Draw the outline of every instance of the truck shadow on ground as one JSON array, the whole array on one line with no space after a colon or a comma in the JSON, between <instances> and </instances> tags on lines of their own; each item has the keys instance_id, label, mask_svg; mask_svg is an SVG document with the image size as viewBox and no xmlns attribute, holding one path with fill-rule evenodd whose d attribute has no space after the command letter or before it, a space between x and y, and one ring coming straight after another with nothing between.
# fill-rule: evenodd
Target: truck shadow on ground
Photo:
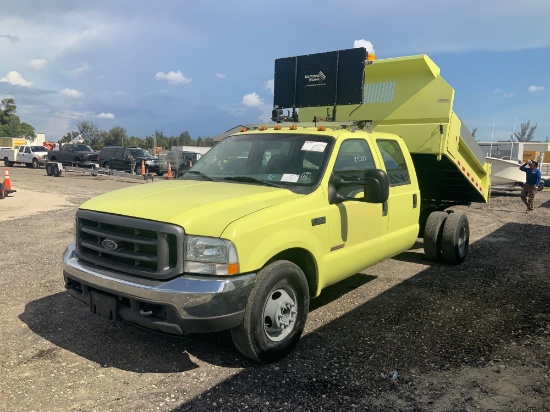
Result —
<instances>
[{"instance_id":1,"label":"truck shadow on ground","mask_svg":"<svg viewBox=\"0 0 550 412\"><path fill-rule=\"evenodd\" d=\"M433 373L458 371L466 367L482 367L493 361L502 362L508 348L518 348L517 365L524 363L520 347L532 345L535 338L546 339L550 323L550 282L547 275L546 262L549 251L550 227L531 225L526 232L525 225L510 223L472 244L468 259L460 266L434 265L303 337L297 347L287 358L270 365L253 365L173 410L199 411L212 409L212 400L221 400L225 410L241 409L244 404L250 409L289 410L309 410L313 404L321 410L347 410L352 403L360 410L378 410L393 404L395 410L419 410L455 389L453 382L434 383L428 391L417 382L420 375L424 376L423 386ZM502 254L509 260L512 244L539 238L537 254L523 253L513 256L513 265L503 265ZM459 394L460 401L477 408L474 398L463 400L464 394ZM170 385L184 384L177 376ZM397 381L391 378L394 371L399 375ZM514 356L509 354L508 362L514 362ZM537 358L535 365L546 362Z\"/></svg>"},{"instance_id":2,"label":"truck shadow on ground","mask_svg":"<svg viewBox=\"0 0 550 412\"><path fill-rule=\"evenodd\" d=\"M234 348L229 331L208 334L190 335L182 337L153 332L122 323L111 323L90 313L87 307L63 292L27 303L24 311L19 317L32 331L56 345L105 367L112 367L135 372L172 373L190 371L198 366L188 358L190 353L208 363L226 367L245 367L253 364L240 355ZM325 289L319 298L312 300L310 311L315 310L341 297L347 293L377 278L360 273Z\"/></svg>"},{"instance_id":3,"label":"truck shadow on ground","mask_svg":"<svg viewBox=\"0 0 550 412\"><path fill-rule=\"evenodd\" d=\"M89 313L87 308L63 292L30 302L20 317L34 332L58 346L101 365L134 372L170 373L163 382L170 387L186 386L185 376L177 373L198 368L189 355L208 363L225 367L241 367L245 370L209 389L210 396L199 396L179 406L174 410L212 410L211 399L223 399L225 405L239 409L244 399L249 408L264 408L269 401L269 409L295 410L321 404L328 410L349 409L350 399L361 405L370 405L378 396L394 396L402 391L390 377L393 371L399 372L399 383L415 390L415 376L432 372L458 370L464 367L484 365L490 360L500 356L504 348L511 344L519 344L528 335L531 339L544 334L550 322L550 289L546 262L549 251L550 227L544 226L509 223L471 245L468 259L460 266L434 265L306 335L288 357L272 365L258 365L244 358L233 348L229 332L188 336L180 338L145 331L120 323L112 324ZM369 282L376 277L366 269L365 274L356 275L325 290L321 297L312 301L312 310L334 301L353 289L370 288ZM508 250L519 250L514 245L535 241L536 254L522 253L512 257ZM423 259L409 251L394 258L398 260ZM402 395L406 405L415 407L414 397ZM514 265L503 265L502 253Z\"/></svg>"}]
</instances>

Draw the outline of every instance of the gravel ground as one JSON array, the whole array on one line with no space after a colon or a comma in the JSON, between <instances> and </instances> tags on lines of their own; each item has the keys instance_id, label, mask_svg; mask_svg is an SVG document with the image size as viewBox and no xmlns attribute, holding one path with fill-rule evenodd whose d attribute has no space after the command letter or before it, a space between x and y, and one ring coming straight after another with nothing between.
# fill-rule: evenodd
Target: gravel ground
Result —
<instances>
[{"instance_id":1,"label":"gravel ground","mask_svg":"<svg viewBox=\"0 0 550 412\"><path fill-rule=\"evenodd\" d=\"M548 270L550 231L550 189L537 193L535 212L526 215L516 193L493 194L490 204L458 208L468 213L472 234L468 259L457 267L429 263L423 258L421 241L412 249L325 290L312 304L304 336L290 356L275 364L258 365L242 357L233 347L228 332L179 338L157 334L119 323L112 324L90 314L87 308L63 292L61 257L66 244L73 239L73 216L78 205L91 196L130 185L142 184L144 189L155 183L127 178L92 177L86 174L68 173L59 178L45 176L45 171L14 167L9 169L12 186L18 192L0 202L0 286L0 354L0 410L13 411L232 411L237 410L280 411L397 411L545 411L550 403L550 284Z\"/></svg>"}]
</instances>

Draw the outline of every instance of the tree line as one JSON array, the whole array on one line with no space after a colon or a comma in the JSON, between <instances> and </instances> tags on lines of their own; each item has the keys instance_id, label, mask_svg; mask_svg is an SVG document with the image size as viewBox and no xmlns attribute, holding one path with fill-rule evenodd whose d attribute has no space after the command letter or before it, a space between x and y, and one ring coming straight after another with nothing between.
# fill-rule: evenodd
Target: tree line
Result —
<instances>
[{"instance_id":1,"label":"tree line","mask_svg":"<svg viewBox=\"0 0 550 412\"><path fill-rule=\"evenodd\" d=\"M164 150L168 150L175 146L190 146L211 147L215 145L213 138L204 138L200 137L196 140L192 139L189 133L185 131L176 136L166 136L160 131L156 131L153 135L142 138L134 136L129 136L124 128L120 126L116 126L107 131L101 130L95 123L88 121L82 121L77 124L77 131L73 131L69 132L55 143L67 143L80 135L86 144L90 146L95 150L99 150L106 146L121 146L138 147L149 150L154 151L156 147L160 147ZM27 123L21 122L19 116L16 115L17 107L13 98L5 98L0 101L0 137L22 137L31 141L36 138L36 132L34 127Z\"/></svg>"},{"instance_id":2,"label":"tree line","mask_svg":"<svg viewBox=\"0 0 550 412\"><path fill-rule=\"evenodd\" d=\"M82 121L77 124L77 131L72 131L68 133L59 140L59 143L67 143L74 139L80 135L86 143L91 146L94 150L99 150L104 147L109 146L117 146L138 147L149 150L154 151L156 147L160 147L164 150L168 150L175 146L188 146L211 147L215 145L213 138L204 138L200 137L196 140L192 139L189 133L185 131L176 136L165 136L162 131L156 131L153 135L142 138L134 136L129 136L124 128L120 126L115 126L108 131L102 130L94 123L89 121Z\"/></svg>"}]
</instances>

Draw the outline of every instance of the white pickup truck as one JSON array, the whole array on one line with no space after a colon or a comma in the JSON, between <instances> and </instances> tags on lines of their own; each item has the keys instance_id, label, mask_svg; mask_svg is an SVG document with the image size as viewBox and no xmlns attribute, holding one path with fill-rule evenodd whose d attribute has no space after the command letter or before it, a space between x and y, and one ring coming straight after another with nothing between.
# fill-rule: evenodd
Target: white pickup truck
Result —
<instances>
[{"instance_id":1,"label":"white pickup truck","mask_svg":"<svg viewBox=\"0 0 550 412\"><path fill-rule=\"evenodd\" d=\"M46 147L37 145L24 145L17 148L5 147L0 148L0 159L3 159L5 167L10 167L16 164L25 164L26 167L31 167L36 169L44 165L47 159L48 150Z\"/></svg>"}]
</instances>

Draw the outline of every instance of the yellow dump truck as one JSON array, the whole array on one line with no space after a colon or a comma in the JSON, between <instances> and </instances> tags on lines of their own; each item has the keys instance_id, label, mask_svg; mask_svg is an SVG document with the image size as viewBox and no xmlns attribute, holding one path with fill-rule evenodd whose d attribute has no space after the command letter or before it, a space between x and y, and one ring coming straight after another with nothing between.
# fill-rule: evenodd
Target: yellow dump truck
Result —
<instances>
[{"instance_id":1,"label":"yellow dump truck","mask_svg":"<svg viewBox=\"0 0 550 412\"><path fill-rule=\"evenodd\" d=\"M138 186L111 192L87 201L77 210L75 242L69 244L63 256L63 275L68 293L87 305L94 314L156 330L179 335L229 329L235 345L243 355L260 362L273 362L287 355L298 342L306 322L311 297L319 296L324 288L410 248L422 236L427 259L458 265L468 256L469 224L466 215L448 209L453 205L487 201L489 169L476 154L475 142L452 111L453 91L439 76L438 68L425 56L369 62L364 48L326 54L284 59L276 61L274 123L255 125L230 135L210 150L179 179L152 183L145 192ZM286 117L283 109L293 110Z\"/></svg>"}]
</instances>

